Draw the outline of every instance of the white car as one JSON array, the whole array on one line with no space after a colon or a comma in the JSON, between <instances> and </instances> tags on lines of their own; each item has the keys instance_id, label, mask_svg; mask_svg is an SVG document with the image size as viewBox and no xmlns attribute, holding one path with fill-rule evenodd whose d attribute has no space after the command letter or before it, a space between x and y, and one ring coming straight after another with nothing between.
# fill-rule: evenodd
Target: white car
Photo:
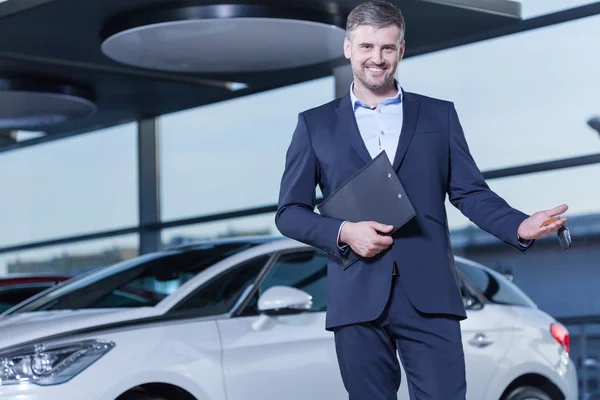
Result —
<instances>
[{"instance_id":1,"label":"white car","mask_svg":"<svg viewBox=\"0 0 600 400\"><path fill-rule=\"evenodd\" d=\"M0 318L0 399L149 400L324 400L347 399L337 363L332 333L325 330L327 254L292 240L274 237L270 238L241 238L208 242L147 254L62 283L6 311ZM577 400L578 393L575 367L568 354L569 336L566 329L542 311L507 278L487 268L456 256L456 264L463 283L463 293L469 317L461 323L466 357L469 400ZM405 373L397 398L408 400Z\"/></svg>"}]
</instances>

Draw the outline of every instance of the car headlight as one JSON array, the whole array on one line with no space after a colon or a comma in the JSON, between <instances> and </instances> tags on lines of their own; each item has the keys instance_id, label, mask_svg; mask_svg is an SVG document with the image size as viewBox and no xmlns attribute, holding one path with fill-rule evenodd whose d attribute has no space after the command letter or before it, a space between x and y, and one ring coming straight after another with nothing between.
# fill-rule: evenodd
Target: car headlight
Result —
<instances>
[{"instance_id":1,"label":"car headlight","mask_svg":"<svg viewBox=\"0 0 600 400\"><path fill-rule=\"evenodd\" d=\"M0 353L0 385L12 385L24 383L33 383L39 385L52 385L64 383L82 371L113 348L115 343L96 340L86 340L65 344L60 344L46 347L42 344L38 344Z\"/></svg>"}]
</instances>

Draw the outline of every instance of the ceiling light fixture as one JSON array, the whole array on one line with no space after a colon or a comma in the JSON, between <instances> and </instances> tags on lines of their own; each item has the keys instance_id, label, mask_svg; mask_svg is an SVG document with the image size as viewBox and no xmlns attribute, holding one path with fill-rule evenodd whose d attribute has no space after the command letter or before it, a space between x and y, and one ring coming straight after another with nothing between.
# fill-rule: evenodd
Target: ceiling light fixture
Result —
<instances>
[{"instance_id":1,"label":"ceiling light fixture","mask_svg":"<svg viewBox=\"0 0 600 400\"><path fill-rule=\"evenodd\" d=\"M97 108L93 101L92 95L86 90L68 83L59 82L36 79L26 79L0 78L0 129L19 129L30 130L30 128L40 128L86 117L93 114Z\"/></svg>"},{"instance_id":2,"label":"ceiling light fixture","mask_svg":"<svg viewBox=\"0 0 600 400\"><path fill-rule=\"evenodd\" d=\"M219 73L269 71L300 67L336 60L343 57L343 41L345 34L345 18L331 12L281 6L230 4L224 5L186 6L175 8L140 10L109 20L100 34L102 41L101 50L108 57L122 64L149 69L188 73Z\"/></svg>"}]
</instances>

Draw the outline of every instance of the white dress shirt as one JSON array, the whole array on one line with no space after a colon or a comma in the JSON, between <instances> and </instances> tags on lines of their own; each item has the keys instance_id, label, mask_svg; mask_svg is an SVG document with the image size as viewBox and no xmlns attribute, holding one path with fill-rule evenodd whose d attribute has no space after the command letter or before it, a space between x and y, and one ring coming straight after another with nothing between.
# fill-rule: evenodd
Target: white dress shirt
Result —
<instances>
[{"instance_id":1,"label":"white dress shirt","mask_svg":"<svg viewBox=\"0 0 600 400\"><path fill-rule=\"evenodd\" d=\"M353 92L354 82L350 85L350 92L351 102L359 131L365 145L371 157L374 158L384 150L393 165L403 123L402 93L400 86L396 80L395 82L398 92L396 96L387 98L377 105L373 107L366 104L359 100ZM344 221L340 226L338 233L338 243L342 227L345 223ZM343 245L339 248L343 250L348 246Z\"/></svg>"},{"instance_id":2,"label":"white dress shirt","mask_svg":"<svg viewBox=\"0 0 600 400\"><path fill-rule=\"evenodd\" d=\"M375 158L381 151L385 151L391 163L393 164L403 122L402 93L399 89L397 96L386 99L374 107L365 104L356 97L353 92L353 82L350 89L350 95L355 117L360 134L367 149L371 157ZM400 87L396 81L396 87Z\"/></svg>"}]
</instances>

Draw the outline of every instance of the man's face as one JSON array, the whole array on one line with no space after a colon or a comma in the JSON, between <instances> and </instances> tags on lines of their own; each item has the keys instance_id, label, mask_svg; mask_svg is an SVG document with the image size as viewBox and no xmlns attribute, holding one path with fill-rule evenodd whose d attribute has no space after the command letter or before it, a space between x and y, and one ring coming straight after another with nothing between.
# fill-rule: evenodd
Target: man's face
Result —
<instances>
[{"instance_id":1,"label":"man's face","mask_svg":"<svg viewBox=\"0 0 600 400\"><path fill-rule=\"evenodd\" d=\"M351 35L351 40L345 39L344 44L344 49L345 57L351 61L353 71L355 80L359 80L363 86L372 90L376 90L388 86L394 81L396 69L404 53L404 41L400 42L400 29L395 25L391 25L381 28L365 25L355 28Z\"/></svg>"}]
</instances>

